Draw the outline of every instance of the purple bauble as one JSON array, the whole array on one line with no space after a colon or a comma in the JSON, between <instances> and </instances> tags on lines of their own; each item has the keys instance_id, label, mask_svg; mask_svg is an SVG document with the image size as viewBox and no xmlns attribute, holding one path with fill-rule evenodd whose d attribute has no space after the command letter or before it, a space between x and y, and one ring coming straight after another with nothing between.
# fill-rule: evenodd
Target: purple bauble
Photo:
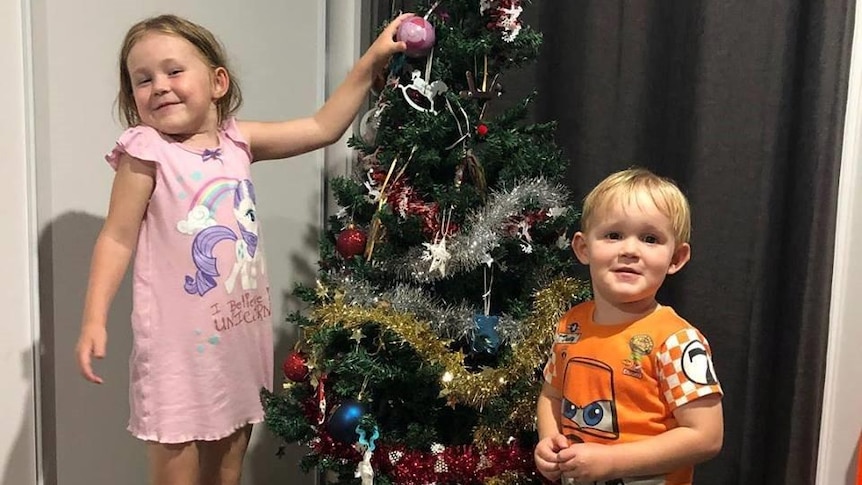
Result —
<instances>
[{"instance_id":1,"label":"purple bauble","mask_svg":"<svg viewBox=\"0 0 862 485\"><path fill-rule=\"evenodd\" d=\"M405 20L400 24L396 34L396 40L400 42L405 42L407 48L405 54L410 57L422 57L428 54L435 42L436 38L435 30L432 24L422 17L413 16Z\"/></svg>"}]
</instances>

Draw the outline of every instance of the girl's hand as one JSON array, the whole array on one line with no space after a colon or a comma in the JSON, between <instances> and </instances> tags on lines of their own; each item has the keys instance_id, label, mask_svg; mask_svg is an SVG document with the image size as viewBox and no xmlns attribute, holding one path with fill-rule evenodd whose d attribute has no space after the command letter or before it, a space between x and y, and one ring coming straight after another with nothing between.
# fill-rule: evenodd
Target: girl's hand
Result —
<instances>
[{"instance_id":1,"label":"girl's hand","mask_svg":"<svg viewBox=\"0 0 862 485\"><path fill-rule=\"evenodd\" d=\"M99 384L103 384L103 379L94 373L92 367L92 358L102 359L105 355L107 339L107 333L104 325L92 324L83 324L78 342L76 346L76 353L79 369L83 377L87 380L94 383Z\"/></svg>"},{"instance_id":2,"label":"girl's hand","mask_svg":"<svg viewBox=\"0 0 862 485\"><path fill-rule=\"evenodd\" d=\"M385 28L374 42L368 49L366 53L371 59L374 65L375 69L383 69L386 65L393 54L404 52L407 46L405 42L399 42L395 41L395 36L398 28L403 20L414 16L414 13L405 13L392 20Z\"/></svg>"}]
</instances>

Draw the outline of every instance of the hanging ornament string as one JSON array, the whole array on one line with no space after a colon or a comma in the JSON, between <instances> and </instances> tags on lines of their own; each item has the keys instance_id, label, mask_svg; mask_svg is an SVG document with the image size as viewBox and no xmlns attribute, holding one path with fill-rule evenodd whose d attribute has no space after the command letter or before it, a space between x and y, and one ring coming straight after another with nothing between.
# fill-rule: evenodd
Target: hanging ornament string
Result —
<instances>
[{"instance_id":1,"label":"hanging ornament string","mask_svg":"<svg viewBox=\"0 0 862 485\"><path fill-rule=\"evenodd\" d=\"M361 386L360 390L357 395L357 401L361 401L369 380L369 377L366 375Z\"/></svg>"},{"instance_id":2,"label":"hanging ornament string","mask_svg":"<svg viewBox=\"0 0 862 485\"><path fill-rule=\"evenodd\" d=\"M398 160L397 157L391 163L387 174L380 189L380 195L378 201L378 206L372 221L371 226L367 240L365 251L365 256L367 261L371 260L375 244L381 238L382 224L380 221L379 215L387 201L387 196L386 191ZM392 183L396 182L403 174L417 148L418 147L414 146L406 162L401 168Z\"/></svg>"},{"instance_id":3,"label":"hanging ornament string","mask_svg":"<svg viewBox=\"0 0 862 485\"><path fill-rule=\"evenodd\" d=\"M490 315L490 299L494 277L492 267L491 270L490 283L488 280L488 273L491 262L489 262L487 267L483 268L483 273L484 287L485 291L482 296L483 300L484 310L484 315L486 316Z\"/></svg>"},{"instance_id":4,"label":"hanging ornament string","mask_svg":"<svg viewBox=\"0 0 862 485\"><path fill-rule=\"evenodd\" d=\"M381 224L379 218L379 213L382 209L386 201L385 190L396 165L397 161L397 156L391 163L389 169L380 189L380 194L378 198L378 205L372 221L365 249L365 256L367 261L370 261L373 253L374 247L379 237L380 228Z\"/></svg>"},{"instance_id":5,"label":"hanging ornament string","mask_svg":"<svg viewBox=\"0 0 862 485\"><path fill-rule=\"evenodd\" d=\"M470 131L462 128L460 121L453 108L448 98L446 98L446 104L448 110L455 120L460 136L457 140L447 147L446 150L450 150L457 146L458 144L463 142L463 147L466 155L467 146L466 145L466 141L471 136ZM465 126L469 127L469 117L459 102L458 107L465 120Z\"/></svg>"},{"instance_id":6,"label":"hanging ornament string","mask_svg":"<svg viewBox=\"0 0 862 485\"><path fill-rule=\"evenodd\" d=\"M501 341L499 333L497 329L500 321L500 317L495 315L491 315L491 297L494 275L491 261L487 266L483 267L483 281L484 293L482 294L483 304L483 313L474 315L471 342L471 349L474 353L483 354L495 354L499 348ZM491 275L489 280L488 273L490 269Z\"/></svg>"},{"instance_id":7,"label":"hanging ornament string","mask_svg":"<svg viewBox=\"0 0 862 485\"><path fill-rule=\"evenodd\" d=\"M460 112L463 116L465 121L465 126L463 127L448 98L446 98L446 102L447 108L455 121L460 135L458 139L445 149L450 150L456 147L459 143L462 144L462 161L456 169L454 180L456 187L460 187L463 180L465 170L468 171L479 193L484 201L487 195L487 186L484 169L478 159L467 145L467 141L471 138L470 123L469 116L463 108L460 103L456 102Z\"/></svg>"},{"instance_id":8,"label":"hanging ornament string","mask_svg":"<svg viewBox=\"0 0 862 485\"><path fill-rule=\"evenodd\" d=\"M387 188L396 183L403 175L406 169L413 157L418 147L413 146L407 160L392 180L392 175L398 159L394 159L384 180L380 188L380 193L377 210L373 218L365 252L366 260L370 261L373 253L374 247L377 241L382 238L382 231L383 229L379 214L382 211L388 200Z\"/></svg>"},{"instance_id":9,"label":"hanging ornament string","mask_svg":"<svg viewBox=\"0 0 862 485\"><path fill-rule=\"evenodd\" d=\"M426 62L424 77L426 84L430 84L431 70L435 50L433 46L429 52Z\"/></svg>"},{"instance_id":10,"label":"hanging ornament string","mask_svg":"<svg viewBox=\"0 0 862 485\"><path fill-rule=\"evenodd\" d=\"M442 0L437 0L429 9L425 15L424 14L424 19L428 19L429 17L439 5L440 4Z\"/></svg>"}]
</instances>

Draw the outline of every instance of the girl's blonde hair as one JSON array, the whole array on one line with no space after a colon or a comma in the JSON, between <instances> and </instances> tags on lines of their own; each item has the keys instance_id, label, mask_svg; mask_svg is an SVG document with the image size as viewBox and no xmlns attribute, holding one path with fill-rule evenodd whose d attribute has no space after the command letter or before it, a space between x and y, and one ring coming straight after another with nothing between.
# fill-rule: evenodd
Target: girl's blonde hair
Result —
<instances>
[{"instance_id":1,"label":"girl's blonde hair","mask_svg":"<svg viewBox=\"0 0 862 485\"><path fill-rule=\"evenodd\" d=\"M597 215L614 203L637 204L638 197L642 195L649 197L663 215L669 218L677 246L689 242L691 231L691 213L688 200L679 188L672 180L658 176L648 170L641 168L631 168L610 175L601 182L585 197L582 211L581 228L583 232L589 231Z\"/></svg>"},{"instance_id":2,"label":"girl's blonde hair","mask_svg":"<svg viewBox=\"0 0 862 485\"><path fill-rule=\"evenodd\" d=\"M128 31L123 42L119 58L119 68L120 86L117 101L119 115L128 127L134 126L140 123L140 116L134 101L133 87L127 65L128 55L135 44L147 33L156 32L178 36L188 41L197 48L205 62L213 69L221 67L227 71L229 80L227 92L216 103L219 124L238 110L242 103L242 96L239 84L229 70L223 47L213 34L205 28L175 15L161 15L143 20L132 26Z\"/></svg>"}]
</instances>

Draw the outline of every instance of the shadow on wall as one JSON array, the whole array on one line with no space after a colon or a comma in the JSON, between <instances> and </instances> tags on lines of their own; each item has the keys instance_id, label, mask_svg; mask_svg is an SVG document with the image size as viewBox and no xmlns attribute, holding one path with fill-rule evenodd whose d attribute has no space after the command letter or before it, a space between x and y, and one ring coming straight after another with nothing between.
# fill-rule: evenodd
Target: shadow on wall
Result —
<instances>
[{"instance_id":1,"label":"shadow on wall","mask_svg":"<svg viewBox=\"0 0 862 485\"><path fill-rule=\"evenodd\" d=\"M33 457L33 438L29 418L32 414L31 404L33 398L31 389L23 400L24 409L17 415L24 417L10 452L0 464L0 470L3 470L3 475L0 479L0 485L18 485L31 482L34 474L32 463ZM25 371L21 377L23 381L28 381L33 377L29 374L35 349L31 348L21 353L21 368Z\"/></svg>"},{"instance_id":2,"label":"shadow on wall","mask_svg":"<svg viewBox=\"0 0 862 485\"><path fill-rule=\"evenodd\" d=\"M847 472L846 484L850 485L862 485L862 433L860 435L854 454Z\"/></svg>"},{"instance_id":3,"label":"shadow on wall","mask_svg":"<svg viewBox=\"0 0 862 485\"><path fill-rule=\"evenodd\" d=\"M131 331L129 320L131 309L131 289L128 275L124 278L109 315L107 356L101 361L94 362L95 371L104 378L104 385L96 385L86 382L79 374L73 350L78 338L92 247L105 219L83 213L71 212L59 216L44 228L39 237L39 287L42 349L41 362L41 380L42 448L45 485L64 485L121 483L131 485L145 485L147 481L145 447L125 430L128 417L128 358L131 348Z\"/></svg>"}]
</instances>

